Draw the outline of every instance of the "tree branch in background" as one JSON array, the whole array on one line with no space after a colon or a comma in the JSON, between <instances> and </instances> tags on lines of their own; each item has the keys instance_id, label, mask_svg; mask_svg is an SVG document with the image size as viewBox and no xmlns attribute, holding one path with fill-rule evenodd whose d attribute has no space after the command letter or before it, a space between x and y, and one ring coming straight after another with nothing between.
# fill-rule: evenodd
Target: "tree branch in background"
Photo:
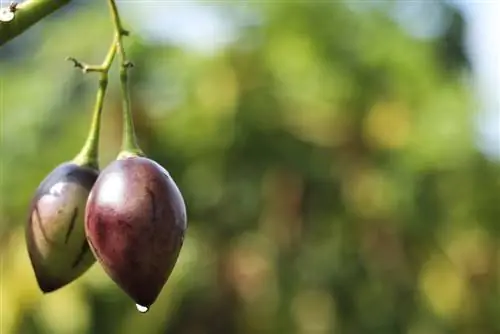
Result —
<instances>
[{"instance_id":1,"label":"tree branch in background","mask_svg":"<svg viewBox=\"0 0 500 334\"><path fill-rule=\"evenodd\" d=\"M0 47L10 40L21 34L39 21L72 1L73 0L28 0L14 7L11 4L10 8L4 8L2 14L5 14L5 11L13 9L13 17L9 20L0 20Z\"/></svg>"}]
</instances>

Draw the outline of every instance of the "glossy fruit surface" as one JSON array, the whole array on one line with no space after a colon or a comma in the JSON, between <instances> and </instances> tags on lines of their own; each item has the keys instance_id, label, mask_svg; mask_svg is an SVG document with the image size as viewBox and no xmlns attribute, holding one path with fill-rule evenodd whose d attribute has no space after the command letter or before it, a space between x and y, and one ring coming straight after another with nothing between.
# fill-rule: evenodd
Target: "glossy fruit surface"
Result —
<instances>
[{"instance_id":1,"label":"glossy fruit surface","mask_svg":"<svg viewBox=\"0 0 500 334\"><path fill-rule=\"evenodd\" d=\"M28 223L26 229L26 239L29 255L39 287L45 293L56 290L71 282L83 274L96 261L86 242L84 226L84 213L87 199L91 189L98 176L98 171L88 167L82 167L69 162L60 165L51 172L41 183L37 189L30 206Z\"/></svg>"},{"instance_id":2,"label":"glossy fruit surface","mask_svg":"<svg viewBox=\"0 0 500 334\"><path fill-rule=\"evenodd\" d=\"M147 158L133 156L116 160L102 171L89 197L86 209L85 227L88 241L96 257L107 273L137 304L148 307L154 303L173 270L182 246L187 223L185 203L179 190L167 171L157 163Z\"/></svg>"}]
</instances>

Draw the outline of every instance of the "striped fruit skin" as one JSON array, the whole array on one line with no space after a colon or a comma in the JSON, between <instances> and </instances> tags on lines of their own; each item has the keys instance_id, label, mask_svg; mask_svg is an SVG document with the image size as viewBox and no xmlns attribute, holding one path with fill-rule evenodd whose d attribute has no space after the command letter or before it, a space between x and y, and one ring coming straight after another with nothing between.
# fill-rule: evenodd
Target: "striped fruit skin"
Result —
<instances>
[{"instance_id":1,"label":"striped fruit skin","mask_svg":"<svg viewBox=\"0 0 500 334\"><path fill-rule=\"evenodd\" d=\"M105 271L137 304L148 307L154 303L168 279L176 263L182 246L187 225L186 208L182 195L167 171L155 161L142 157L127 157L114 161L102 171L92 190L88 200L86 210L85 227L88 241L95 256Z\"/></svg>"},{"instance_id":2,"label":"striped fruit skin","mask_svg":"<svg viewBox=\"0 0 500 334\"><path fill-rule=\"evenodd\" d=\"M38 285L42 292L47 293L57 290L77 279L94 264L95 260L86 240L84 226L84 212L88 196L99 174L98 170L87 167L83 167L71 162L65 162L54 169L41 183L37 189L29 207L29 215L25 234L28 252Z\"/></svg>"}]
</instances>

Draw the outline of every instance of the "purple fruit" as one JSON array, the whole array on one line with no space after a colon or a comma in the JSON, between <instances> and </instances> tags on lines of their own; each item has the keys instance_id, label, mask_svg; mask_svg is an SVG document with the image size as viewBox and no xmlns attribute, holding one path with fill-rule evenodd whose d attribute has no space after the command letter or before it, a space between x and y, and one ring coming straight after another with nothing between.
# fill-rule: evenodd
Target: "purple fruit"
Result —
<instances>
[{"instance_id":1,"label":"purple fruit","mask_svg":"<svg viewBox=\"0 0 500 334\"><path fill-rule=\"evenodd\" d=\"M26 229L26 240L29 255L39 287L45 293L56 290L68 284L80 276L91 267L95 260L86 240L84 226L84 212L87 199L91 189L98 176L98 171L89 167L82 167L74 163L67 162L60 165L51 172L40 184L31 202L28 223Z\"/></svg>"},{"instance_id":2,"label":"purple fruit","mask_svg":"<svg viewBox=\"0 0 500 334\"><path fill-rule=\"evenodd\" d=\"M157 163L145 157L129 156L117 159L102 171L91 192L86 206L85 227L87 238L93 253L108 275L139 305L148 307L154 303L170 275L178 258L187 226L186 208L182 195L167 171Z\"/></svg>"}]
</instances>

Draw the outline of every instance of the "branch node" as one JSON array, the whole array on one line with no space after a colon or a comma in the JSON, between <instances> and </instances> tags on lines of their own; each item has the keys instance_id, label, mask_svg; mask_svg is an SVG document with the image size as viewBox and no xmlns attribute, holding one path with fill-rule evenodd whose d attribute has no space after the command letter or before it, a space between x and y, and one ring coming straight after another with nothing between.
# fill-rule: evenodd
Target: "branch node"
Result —
<instances>
[{"instance_id":1,"label":"branch node","mask_svg":"<svg viewBox=\"0 0 500 334\"><path fill-rule=\"evenodd\" d=\"M12 1L9 6L9 10L11 13L15 13L17 10L18 2L14 1Z\"/></svg>"},{"instance_id":2,"label":"branch node","mask_svg":"<svg viewBox=\"0 0 500 334\"><path fill-rule=\"evenodd\" d=\"M91 72L96 72L103 73L108 71L107 67L103 66L91 65L81 62L76 59L72 57L67 57L67 60L72 62L75 68L80 68L84 74Z\"/></svg>"},{"instance_id":3,"label":"branch node","mask_svg":"<svg viewBox=\"0 0 500 334\"><path fill-rule=\"evenodd\" d=\"M0 1L0 47L7 43L11 40L22 34L44 18L59 10L73 1L73 0L7 0L3 1Z\"/></svg>"},{"instance_id":4,"label":"branch node","mask_svg":"<svg viewBox=\"0 0 500 334\"><path fill-rule=\"evenodd\" d=\"M79 68L83 70L85 73L85 71L88 66L82 63L76 59L72 57L67 57L66 60L72 62L75 68Z\"/></svg>"}]
</instances>

